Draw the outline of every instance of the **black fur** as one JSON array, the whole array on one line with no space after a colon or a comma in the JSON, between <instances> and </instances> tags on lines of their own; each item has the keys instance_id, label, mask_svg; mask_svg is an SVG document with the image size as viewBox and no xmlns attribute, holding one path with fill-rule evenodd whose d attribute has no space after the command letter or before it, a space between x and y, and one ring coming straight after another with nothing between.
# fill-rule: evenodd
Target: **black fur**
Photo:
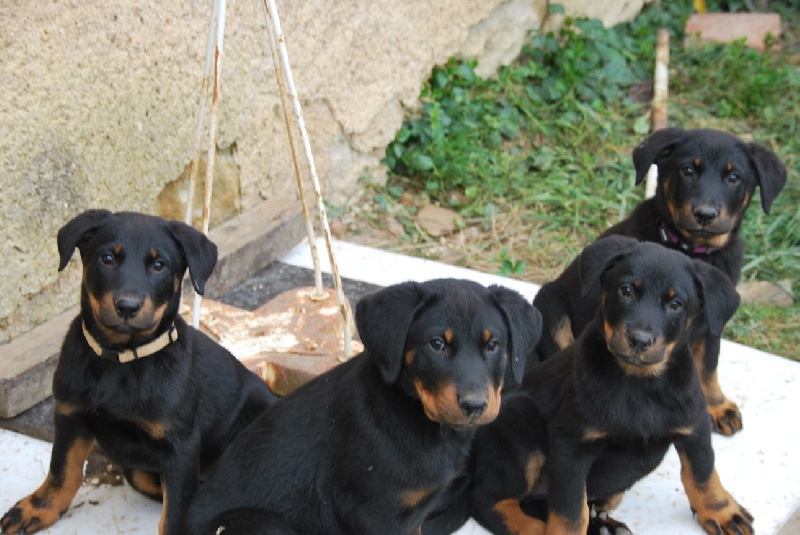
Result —
<instances>
[{"instance_id":1,"label":"black fur","mask_svg":"<svg viewBox=\"0 0 800 535\"><path fill-rule=\"evenodd\" d=\"M657 245L617 236L601 239L586 248L579 258L582 294L601 304L575 344L557 353L526 375L521 389L506 394L500 417L477 433L473 453L474 476L469 493L470 513L493 533L538 533L546 518L548 532L585 534L589 520L588 501L601 509L658 466L670 445L674 445L682 457L687 495L703 526L727 531L731 522L743 533L752 533L752 517L725 492L716 477L709 422L689 343L692 322L702 321L720 327L735 311L739 301L732 281L713 267Z\"/></svg>"},{"instance_id":2,"label":"black fur","mask_svg":"<svg viewBox=\"0 0 800 535\"><path fill-rule=\"evenodd\" d=\"M217 247L201 233L184 224L138 213L89 210L72 219L58 232L59 271L67 265L76 247L80 250L84 271L81 293L81 311L66 333L53 382L53 396L56 403L55 436L48 479L33 495L21 501L2 518L0 525L5 533L33 533L55 521L71 501L82 479L83 462L95 441L112 461L122 467L130 483L148 496L158 498L167 493L160 533L178 533L177 524L203 473L211 467L232 439L275 399L266 384L237 361L235 357L204 334L187 325L178 314L181 281L188 267L195 288L201 292L216 263ZM114 359L118 352L145 345L173 327L179 338L156 353L124 364ZM102 358L93 351L83 333L83 325L104 350Z\"/></svg>"},{"instance_id":3,"label":"black fur","mask_svg":"<svg viewBox=\"0 0 800 535\"><path fill-rule=\"evenodd\" d=\"M655 196L639 204L628 218L605 231L602 236L623 235L642 241L658 243L718 268L735 283L740 276L744 247L740 232L742 219L756 190L760 188L762 209L769 214L773 202L785 184L787 177L786 169L774 153L762 145L744 142L732 135L714 130L687 130L672 128L655 132L634 150L633 155L637 184L642 182L652 164L658 166L658 182ZM575 339L592 318L598 303L580 296L580 268L577 258L557 279L544 285L534 298L534 304L543 314L543 332L537 351L539 359L545 359ZM741 428L742 420L738 408L721 393L717 380L721 325L708 326L701 323L694 326L692 344L698 354L698 366L715 430L730 436Z\"/></svg>"},{"instance_id":4,"label":"black fur","mask_svg":"<svg viewBox=\"0 0 800 535\"><path fill-rule=\"evenodd\" d=\"M498 287L485 288L473 282L446 279L420 283L410 282L386 288L359 301L355 317L366 351L320 376L279 401L234 441L191 504L183 533L212 534L232 517L247 534L282 527L280 533L327 534L413 533L430 511L446 507L447 488L464 473L474 431L497 416L507 359L518 366L539 336L540 315L517 293Z\"/></svg>"}]
</instances>

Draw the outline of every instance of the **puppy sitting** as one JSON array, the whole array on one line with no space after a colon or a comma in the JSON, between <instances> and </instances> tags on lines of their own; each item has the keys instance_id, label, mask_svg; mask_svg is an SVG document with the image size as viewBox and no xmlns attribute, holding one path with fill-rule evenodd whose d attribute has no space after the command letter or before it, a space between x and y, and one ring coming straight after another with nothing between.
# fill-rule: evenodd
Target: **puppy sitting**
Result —
<instances>
[{"instance_id":1,"label":"puppy sitting","mask_svg":"<svg viewBox=\"0 0 800 535\"><path fill-rule=\"evenodd\" d=\"M96 442L114 463L122 467L127 481L138 491L164 502L159 533L177 533L177 521L198 486L202 471L209 469L232 439L275 399L266 384L211 339L187 325L178 314L181 283L187 266L195 289L200 294L216 263L217 247L201 233L182 223L135 213L89 210L71 220L58 232L59 271L66 266L77 246L83 263L80 315L73 321L65 337L53 381L55 408L55 435L49 473L41 487L10 509L0 521L4 534L33 533L52 525L69 506L83 480L83 465Z\"/></svg>"},{"instance_id":2,"label":"puppy sitting","mask_svg":"<svg viewBox=\"0 0 800 535\"><path fill-rule=\"evenodd\" d=\"M443 506L441 500L451 483L463 475L475 429L492 421L498 415L506 366L510 366L517 382L521 379L526 356L538 340L540 325L539 313L516 292L496 286L486 288L473 282L446 279L420 283L410 282L385 288L359 301L355 319L366 351L320 376L278 401L235 440L191 503L182 533L201 534L229 533L244 534L352 534L417 533L430 510Z\"/></svg>"},{"instance_id":3,"label":"puppy sitting","mask_svg":"<svg viewBox=\"0 0 800 535\"><path fill-rule=\"evenodd\" d=\"M738 307L738 296L732 282L714 267L657 245L616 236L602 239L587 247L578 259L583 293L587 300L600 303L593 319L573 345L555 354L525 376L522 388L504 395L503 408L497 420L477 433L474 445L474 474L470 496L472 514L494 534L586 533L590 522L590 502L599 513L592 521L595 529L605 528L614 533L623 526L603 514L618 504L624 492L659 465L671 444L677 449L682 464L681 477L688 500L703 529L710 534L752 534L752 516L725 491L715 470L709 420L690 348L691 325L703 320L715 336ZM544 499L546 523L522 512L540 510Z\"/></svg>"},{"instance_id":4,"label":"puppy sitting","mask_svg":"<svg viewBox=\"0 0 800 535\"><path fill-rule=\"evenodd\" d=\"M729 134L713 130L687 130L671 128L656 131L634 150L633 155L637 184L642 183L652 163L658 166L658 181L655 196L639 204L628 218L604 232L603 236L622 235L660 244L718 268L736 284L741 271L744 245L740 232L741 222L758 186L760 190L762 208L767 214L786 181L786 168L772 151L757 143L746 143ZM573 262L556 280L547 284L537 293L534 304L543 314L543 334L537 351L541 360L569 345L591 319L598 303L581 298L578 266ZM742 428L742 416L737 406L724 395L717 379L720 339L701 324L695 324L691 342L696 364L715 431L730 436Z\"/></svg>"}]
</instances>

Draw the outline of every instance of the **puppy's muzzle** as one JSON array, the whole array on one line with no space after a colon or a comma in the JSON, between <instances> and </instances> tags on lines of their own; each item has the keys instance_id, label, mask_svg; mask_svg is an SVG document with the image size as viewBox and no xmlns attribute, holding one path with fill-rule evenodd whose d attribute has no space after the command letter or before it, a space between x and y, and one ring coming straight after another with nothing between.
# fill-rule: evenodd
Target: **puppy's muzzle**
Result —
<instances>
[{"instance_id":1,"label":"puppy's muzzle","mask_svg":"<svg viewBox=\"0 0 800 535\"><path fill-rule=\"evenodd\" d=\"M142 308L143 304L142 300L138 298L130 296L122 296L114 299L114 304L115 310L119 317L123 319L130 319L135 318Z\"/></svg>"}]
</instances>

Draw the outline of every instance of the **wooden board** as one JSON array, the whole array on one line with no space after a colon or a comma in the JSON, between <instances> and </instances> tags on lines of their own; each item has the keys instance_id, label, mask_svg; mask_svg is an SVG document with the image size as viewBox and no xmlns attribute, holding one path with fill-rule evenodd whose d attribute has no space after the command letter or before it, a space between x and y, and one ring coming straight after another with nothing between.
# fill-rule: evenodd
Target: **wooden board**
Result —
<instances>
[{"instance_id":1,"label":"wooden board","mask_svg":"<svg viewBox=\"0 0 800 535\"><path fill-rule=\"evenodd\" d=\"M206 286L206 294L210 297L220 296L241 282L254 275L299 243L304 235L305 227L299 202L291 200L281 199L263 202L233 219L211 230L208 236L218 245L219 259L214 271ZM11 418L39 403L51 394L52 377L62 341L70 322L79 313L76 306L0 347L0 418ZM191 286L184 283L184 293Z\"/></svg>"}]
</instances>

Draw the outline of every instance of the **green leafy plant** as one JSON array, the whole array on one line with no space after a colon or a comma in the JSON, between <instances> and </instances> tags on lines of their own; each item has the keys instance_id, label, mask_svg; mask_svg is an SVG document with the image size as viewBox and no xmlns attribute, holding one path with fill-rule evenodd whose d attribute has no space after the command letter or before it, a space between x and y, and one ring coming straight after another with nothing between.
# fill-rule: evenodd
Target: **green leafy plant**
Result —
<instances>
[{"instance_id":1,"label":"green leafy plant","mask_svg":"<svg viewBox=\"0 0 800 535\"><path fill-rule=\"evenodd\" d=\"M784 35L781 48L758 52L739 42L727 45L694 43L682 32L691 8L690 2L662 2L648 7L634 21L605 29L599 21L566 18L560 31L533 35L516 62L488 80L475 74L475 63L452 60L434 70L421 95L422 107L418 116L405 122L383 159L390 172L390 187L459 210L467 223L487 233L487 242L473 245L474 254L466 254L467 266L493 270L542 283L558 274L580 249L613 223L623 218L643 197L643 188L634 186L630 152L649 132L656 31L665 26L671 33L669 124L689 128L717 128L769 145L788 166L790 180L767 216L759 208L759 199L754 199L743 226L746 249L743 279L795 280L800 268L800 156L800 74L798 56L800 5L771 6L779 10L790 33ZM739 2L710 1L709 6L739 8ZM787 347L800 343L796 329ZM559 6L550 6L551 12L564 13ZM731 331L743 332L733 320ZM387 203L399 195L385 195ZM797 304L789 312L797 314L800 308Z\"/></svg>"}]
</instances>

